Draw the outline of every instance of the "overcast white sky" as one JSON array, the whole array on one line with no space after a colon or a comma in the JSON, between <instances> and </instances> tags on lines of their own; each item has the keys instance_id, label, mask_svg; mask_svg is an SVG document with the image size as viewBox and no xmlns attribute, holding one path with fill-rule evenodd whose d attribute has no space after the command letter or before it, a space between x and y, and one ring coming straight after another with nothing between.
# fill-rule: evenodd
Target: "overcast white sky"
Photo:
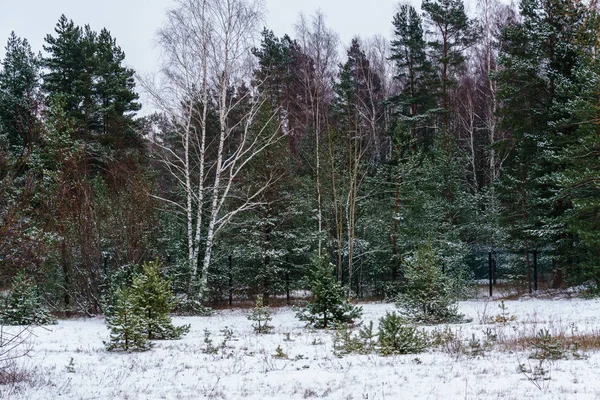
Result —
<instances>
[{"instance_id":1,"label":"overcast white sky","mask_svg":"<svg viewBox=\"0 0 600 400\"><path fill-rule=\"evenodd\" d=\"M90 24L92 29L98 31L105 27L110 31L126 54L126 63L140 73L145 74L156 70L158 51L155 47L155 34L164 19L165 11L173 4L170 0L0 0L0 59L4 56L4 46L11 31L28 40L36 52L42 50L43 40L48 33L54 34L54 26L62 13L79 25ZM348 45L353 36L358 35L365 37L380 34L389 37L391 33L391 21L398 0L266 0L267 14L266 24L278 37L288 32L292 37L294 32L293 26L301 12L309 16L319 8L325 13L329 26L339 34L344 46ZM412 0L418 4L421 0Z\"/></svg>"},{"instance_id":2,"label":"overcast white sky","mask_svg":"<svg viewBox=\"0 0 600 400\"><path fill-rule=\"evenodd\" d=\"M65 15L81 26L88 24L97 32L106 27L126 54L125 64L144 76L157 72L159 67L158 59L160 52L156 46L156 33L164 20L166 10L173 6L173 0L0 0L0 61L5 55L4 47L11 31L15 31L16 35L28 39L35 53L43 50L44 38L47 34L55 35L54 28L61 14ZM265 25L279 37L287 33L294 38L294 25L298 20L301 12L310 17L318 8L325 14L328 26L339 34L342 43L345 49L354 36L370 37L376 34L391 38L392 26L391 22L398 3L408 1L419 8L421 0L265 0L267 11ZM137 89L141 96L141 101L144 106L141 115L152 110L139 85Z\"/></svg>"}]
</instances>

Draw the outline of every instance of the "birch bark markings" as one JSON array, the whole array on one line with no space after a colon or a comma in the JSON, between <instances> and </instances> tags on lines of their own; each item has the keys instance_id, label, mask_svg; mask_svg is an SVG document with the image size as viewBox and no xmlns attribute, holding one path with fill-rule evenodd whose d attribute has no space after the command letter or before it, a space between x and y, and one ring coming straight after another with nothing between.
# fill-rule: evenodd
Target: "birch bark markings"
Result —
<instances>
[{"instance_id":1,"label":"birch bark markings","mask_svg":"<svg viewBox=\"0 0 600 400\"><path fill-rule=\"evenodd\" d=\"M217 234L236 215L260 204L259 196L268 186L270 182L247 193L237 205L225 211L237 178L250 161L281 137L279 128L268 132L265 128L277 115L277 109L262 128L255 125L256 117L264 102L256 88L245 91L239 96L231 95L230 90L243 86L247 76L251 75L253 66L252 48L255 44L263 11L263 2L256 0L179 0L169 13L165 27L158 34L165 56L160 89L147 80L142 83L159 108L173 121L183 148L181 154L167 142L156 142L166 156L163 160L168 170L184 191L184 205L170 199L163 199L185 212L188 253L192 280L198 280L200 297L208 286L208 273ZM208 122L210 108L218 117L218 127L211 131ZM212 148L208 138L213 135L216 148ZM216 152L209 157L209 150Z\"/></svg>"}]
</instances>

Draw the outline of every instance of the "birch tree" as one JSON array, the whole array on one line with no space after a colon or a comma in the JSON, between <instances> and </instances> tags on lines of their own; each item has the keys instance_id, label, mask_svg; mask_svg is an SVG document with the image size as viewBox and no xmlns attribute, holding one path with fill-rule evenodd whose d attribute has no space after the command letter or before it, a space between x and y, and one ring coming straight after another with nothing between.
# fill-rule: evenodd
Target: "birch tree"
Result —
<instances>
[{"instance_id":1,"label":"birch tree","mask_svg":"<svg viewBox=\"0 0 600 400\"><path fill-rule=\"evenodd\" d=\"M309 19L301 14L300 19L296 26L297 39L303 51L313 62L312 68L306 68L301 77L311 109L307 116L306 125L313 128L315 136L315 174L317 198L318 245L318 257L322 257L323 230L323 189L321 181L321 147L322 134L327 128L327 111L332 100L332 83L336 74L337 50L339 42L338 35L326 26L324 13L318 12Z\"/></svg>"},{"instance_id":2,"label":"birch tree","mask_svg":"<svg viewBox=\"0 0 600 400\"><path fill-rule=\"evenodd\" d=\"M156 105L170 118L178 146L163 140L153 141L162 151L164 164L184 193L183 200L164 199L185 214L188 255L192 280L199 279L200 297L207 288L209 268L216 238L220 230L236 215L260 204L260 194L268 187L269 181L259 187L241 189L236 186L239 178L252 159L280 138L279 129L266 131L265 127L277 116L274 111L263 126L257 126L257 116L265 103L256 87L247 90L245 79L251 75L253 57L251 51L256 39L263 11L263 2L258 0L178 0L175 7L168 12L166 25L159 31L159 42L163 50L163 64L160 84L146 78L144 85ZM236 196L235 205L227 201Z\"/></svg>"},{"instance_id":3,"label":"birch tree","mask_svg":"<svg viewBox=\"0 0 600 400\"><path fill-rule=\"evenodd\" d=\"M356 230L360 193L362 184L370 167L379 165L381 159L382 141L381 127L383 119L382 105L383 95L380 79L370 67L370 62L360 47L358 39L354 39L348 51L348 60L340 67L339 78L334 87L336 96L333 105L337 128L335 138L330 134L329 146L331 165L331 179L336 231L335 239L338 247L338 278L341 278L341 260L343 223L345 222L347 246L344 250L348 257L348 281L351 286L354 269L353 264L355 253Z\"/></svg>"}]
</instances>

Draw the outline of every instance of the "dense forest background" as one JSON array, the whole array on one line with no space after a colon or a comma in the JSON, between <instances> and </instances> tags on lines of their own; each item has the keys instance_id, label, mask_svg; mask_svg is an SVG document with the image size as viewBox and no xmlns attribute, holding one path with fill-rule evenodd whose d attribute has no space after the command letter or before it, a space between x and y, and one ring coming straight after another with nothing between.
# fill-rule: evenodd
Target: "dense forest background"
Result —
<instances>
[{"instance_id":1,"label":"dense forest background","mask_svg":"<svg viewBox=\"0 0 600 400\"><path fill-rule=\"evenodd\" d=\"M494 259L496 277L524 282L531 291L534 260L552 286L591 282L600 288L600 59L600 21L596 1L522 0L517 10L494 0L480 0L476 18L468 18L461 0L423 0L421 12L402 4L386 23L393 24L393 38L356 38L340 53L341 44L321 13L299 19L292 36L277 37L261 24L261 2L240 0L178 0L157 36L163 53L160 75L142 78L124 66L125 55L108 30L95 31L61 16L53 33L47 34L43 54L34 54L25 38L10 36L0 66L0 286L7 287L19 271L26 270L54 311L101 313L104 293L111 281L124 279L144 262L158 259L181 299L212 303L259 295L265 300L306 287L307 270L315 259L328 258L336 269L332 271L349 296L392 297L403 289L405 265L425 242L439 255L441 271L456 281L487 277L488 260ZM138 90L143 90L152 102L141 118Z\"/></svg>"}]
</instances>

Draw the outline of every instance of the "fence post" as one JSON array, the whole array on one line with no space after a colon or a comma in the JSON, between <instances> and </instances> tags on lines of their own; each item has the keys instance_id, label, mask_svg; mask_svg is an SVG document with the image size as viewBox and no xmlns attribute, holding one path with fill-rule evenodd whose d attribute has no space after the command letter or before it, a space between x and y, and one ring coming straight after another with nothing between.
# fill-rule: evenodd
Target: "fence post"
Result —
<instances>
[{"instance_id":1,"label":"fence post","mask_svg":"<svg viewBox=\"0 0 600 400\"><path fill-rule=\"evenodd\" d=\"M498 272L497 269L497 253L494 251L492 251L492 268L493 280L493 284L494 286L497 285Z\"/></svg>"},{"instance_id":2,"label":"fence post","mask_svg":"<svg viewBox=\"0 0 600 400\"><path fill-rule=\"evenodd\" d=\"M533 264L534 284L534 291L537 291L538 289L538 277L537 258L537 250L534 249L533 252Z\"/></svg>"},{"instance_id":3,"label":"fence post","mask_svg":"<svg viewBox=\"0 0 600 400\"><path fill-rule=\"evenodd\" d=\"M488 252L489 275L489 296L492 297L493 295L493 270L492 251Z\"/></svg>"}]
</instances>

